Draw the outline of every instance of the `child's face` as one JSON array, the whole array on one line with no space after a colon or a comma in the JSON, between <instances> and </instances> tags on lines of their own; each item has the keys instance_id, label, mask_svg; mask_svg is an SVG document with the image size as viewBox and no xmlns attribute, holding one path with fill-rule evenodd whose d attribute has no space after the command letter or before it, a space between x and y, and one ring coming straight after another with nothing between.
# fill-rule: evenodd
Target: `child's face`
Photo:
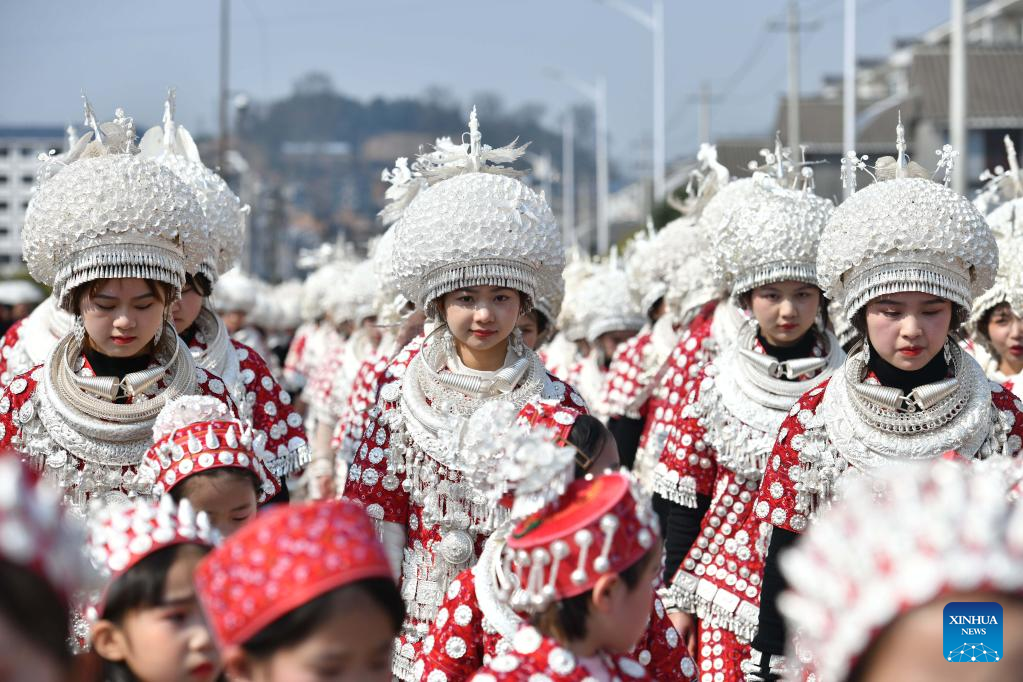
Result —
<instances>
[{"instance_id":1,"label":"child's face","mask_svg":"<svg viewBox=\"0 0 1023 682\"><path fill-rule=\"evenodd\" d=\"M239 476L218 474L221 470L213 470L213 472L196 474L182 482L182 497L189 500L196 512L205 512L209 517L211 524L225 537L229 536L248 521L254 518L257 510L257 497L253 483L248 476Z\"/></svg>"},{"instance_id":2,"label":"child's face","mask_svg":"<svg viewBox=\"0 0 1023 682\"><path fill-rule=\"evenodd\" d=\"M197 602L193 584L194 569L204 554L197 546L187 545L181 547L167 574L162 605L136 609L128 612L120 625L114 625L109 621L100 621L94 630L96 652L106 659L125 663L137 678L144 682L212 682L220 672L221 668L218 654Z\"/></svg>"},{"instance_id":3,"label":"child's face","mask_svg":"<svg viewBox=\"0 0 1023 682\"><path fill-rule=\"evenodd\" d=\"M395 633L393 624L387 613L362 590L344 591L334 597L331 616L324 621L306 638L292 647L280 649L263 661L229 659L228 670L230 678L258 682L391 682L391 654Z\"/></svg>"}]
</instances>

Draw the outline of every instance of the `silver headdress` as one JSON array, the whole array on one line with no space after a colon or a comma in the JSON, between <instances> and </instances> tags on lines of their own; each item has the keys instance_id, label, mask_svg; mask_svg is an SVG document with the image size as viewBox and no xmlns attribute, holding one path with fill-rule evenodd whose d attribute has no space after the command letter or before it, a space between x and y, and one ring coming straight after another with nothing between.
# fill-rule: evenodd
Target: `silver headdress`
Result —
<instances>
[{"instance_id":1,"label":"silver headdress","mask_svg":"<svg viewBox=\"0 0 1023 682\"><path fill-rule=\"evenodd\" d=\"M595 265L592 275L584 283L581 294L583 316L586 321L586 339L592 343L603 334L614 331L637 331L643 327L647 320L644 311L640 310L631 293L629 278L619 262L616 250L612 250L610 259L606 262Z\"/></svg>"},{"instance_id":2,"label":"silver headdress","mask_svg":"<svg viewBox=\"0 0 1023 682\"><path fill-rule=\"evenodd\" d=\"M993 232L999 237L1016 232L1016 214L1019 202L1023 197L1023 174L1019 168L1017 152L1013 140L1007 134L1003 140L1005 146L1009 169L997 165L993 170L986 170L978 178L986 183L974 198L974 204L987 218Z\"/></svg>"},{"instance_id":3,"label":"silver headdress","mask_svg":"<svg viewBox=\"0 0 1023 682\"><path fill-rule=\"evenodd\" d=\"M676 321L685 324L700 306L711 300L721 296L710 255L712 251L706 227L712 221L719 223L728 203L744 194L744 189L752 186L749 181L730 182L728 170L717 161L716 147L703 143L696 157L702 165L691 173L685 202L673 206L683 215L669 223L658 233L652 250L666 281L666 304ZM713 201L719 192L725 191L731 183L736 187L726 192L720 201Z\"/></svg>"},{"instance_id":4,"label":"silver headdress","mask_svg":"<svg viewBox=\"0 0 1023 682\"><path fill-rule=\"evenodd\" d=\"M877 181L852 195L834 211L821 238L818 259L818 282L830 299L841 301L845 316L849 319L870 300L884 294L911 291L920 291L944 298L969 311L973 300L992 285L998 265L998 250L990 228L972 203L943 184L932 181L919 166L906 160L903 129L900 122L898 129L898 158L879 158L873 175ZM869 172L863 160L851 151L843 161L843 183L854 188L857 169ZM955 154L947 145L939 153L939 169L944 168L948 181Z\"/></svg>"},{"instance_id":5,"label":"silver headdress","mask_svg":"<svg viewBox=\"0 0 1023 682\"><path fill-rule=\"evenodd\" d=\"M256 307L257 301L256 282L244 272L236 267L224 273L212 298L212 302L216 310L221 313L236 312L250 313Z\"/></svg>"},{"instance_id":6,"label":"silver headdress","mask_svg":"<svg viewBox=\"0 0 1023 682\"><path fill-rule=\"evenodd\" d=\"M981 175L987 182L974 201L974 205L986 215L986 219L998 243L999 255L999 267L992 287L975 299L970 319L971 326L975 326L988 311L1002 303L1009 303L1017 313L1023 312L1023 274L1020 270L1020 260L1023 256L1023 226L1018 225L1019 219L1018 215L1023 209L1023 181L1017 161L1015 146L1007 134L1004 140L1010 167L1008 172L1000 166ZM987 345L987 339L982 334L978 340Z\"/></svg>"},{"instance_id":7,"label":"silver headdress","mask_svg":"<svg viewBox=\"0 0 1023 682\"><path fill-rule=\"evenodd\" d=\"M575 249L569 253L568 261L564 270L564 280L565 293L557 320L559 328L570 341L578 341L586 338L588 321L587 317L588 311L587 302L584 298L586 291L584 287L586 281L593 275L596 270L595 266L588 256Z\"/></svg>"},{"instance_id":8,"label":"silver headdress","mask_svg":"<svg viewBox=\"0 0 1023 682\"><path fill-rule=\"evenodd\" d=\"M400 322L403 309L408 301L402 296L393 267L393 257L395 229L392 224L377 241L374 247L372 257L373 270L377 285L374 297L374 308L378 319L378 323L382 325L393 325Z\"/></svg>"},{"instance_id":9,"label":"silver headdress","mask_svg":"<svg viewBox=\"0 0 1023 682\"><path fill-rule=\"evenodd\" d=\"M737 303L740 296L759 286L779 281L798 281L817 284L816 263L820 235L833 209L832 201L814 195L812 169L807 166L797 168L788 162L788 154L778 141L773 153L767 153L769 172L758 171L754 175L752 188L741 203L722 222L714 237L718 280Z\"/></svg>"},{"instance_id":10,"label":"silver headdress","mask_svg":"<svg viewBox=\"0 0 1023 682\"><path fill-rule=\"evenodd\" d=\"M218 174L204 165L192 137L186 129L174 120L175 92L171 89L165 101L162 126L151 127L140 140L140 155L170 169L182 180L192 186L205 215L211 237L204 242L205 252L198 271L212 283L236 264L245 242L245 223L250 207L242 205L238 197Z\"/></svg>"},{"instance_id":11,"label":"silver headdress","mask_svg":"<svg viewBox=\"0 0 1023 682\"><path fill-rule=\"evenodd\" d=\"M843 680L881 631L904 612L926 604L943 594L981 590L1018 595L1023 593L1023 506L1008 499L1009 490L1020 482L1019 462L997 459L970 464L942 460L933 465L907 465L890 468L880 479L857 478L844 488L841 501L812 526L795 548L781 556L781 566L790 589L780 597L780 606L795 637L795 654L787 660L811 661L818 680ZM798 671L793 671L792 679L807 679ZM945 660L953 660L954 653L946 652Z\"/></svg>"},{"instance_id":12,"label":"silver headdress","mask_svg":"<svg viewBox=\"0 0 1023 682\"><path fill-rule=\"evenodd\" d=\"M405 296L430 315L433 311L426 309L436 298L459 287L472 286L502 286L517 289L535 301L538 291L556 288L564 266L564 253L559 230L544 195L536 193L514 177L518 173L505 165L520 157L525 148L512 146L494 149L482 144L474 109L470 117L467 142L420 156L418 162L423 178L431 185L419 193L407 208L397 226L394 255L395 269Z\"/></svg>"},{"instance_id":13,"label":"silver headdress","mask_svg":"<svg viewBox=\"0 0 1023 682\"><path fill-rule=\"evenodd\" d=\"M47 160L22 231L24 258L34 279L52 287L62 309L72 310L71 292L79 285L102 278L147 278L170 284L178 297L186 271L196 272L209 237L205 217L191 187L179 179L173 172L136 154L134 122L119 109L115 121L98 124L91 107L86 102L86 122L90 129L68 154Z\"/></svg>"},{"instance_id":14,"label":"silver headdress","mask_svg":"<svg viewBox=\"0 0 1023 682\"><path fill-rule=\"evenodd\" d=\"M637 232L627 246L625 253L625 270L628 277L630 290L635 301L644 313L667 294L668 290L669 264L668 255L660 250L659 233L654 230L652 218L648 218L646 229Z\"/></svg>"}]
</instances>

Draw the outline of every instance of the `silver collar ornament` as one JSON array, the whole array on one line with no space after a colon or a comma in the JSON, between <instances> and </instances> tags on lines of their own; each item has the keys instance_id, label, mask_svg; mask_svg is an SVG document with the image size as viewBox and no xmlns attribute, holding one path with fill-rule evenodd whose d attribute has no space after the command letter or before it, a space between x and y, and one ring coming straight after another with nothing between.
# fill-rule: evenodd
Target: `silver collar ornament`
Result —
<instances>
[{"instance_id":1,"label":"silver collar ornament","mask_svg":"<svg viewBox=\"0 0 1023 682\"><path fill-rule=\"evenodd\" d=\"M833 334L826 332L818 345L820 355L779 362L774 358L755 349L758 325L751 319L741 328L737 342L722 353L707 369L698 400L684 408L683 416L697 417L706 430L705 440L716 452L718 463L746 479L757 480L763 475L781 424L800 396L831 376L841 366L845 356Z\"/></svg>"},{"instance_id":2,"label":"silver collar ornament","mask_svg":"<svg viewBox=\"0 0 1023 682\"><path fill-rule=\"evenodd\" d=\"M103 499L123 499L126 491L147 495L149 490L134 490L134 475L128 468L138 465L152 441L152 426L167 400L197 393L196 368L189 352L168 323L161 337L156 353L156 365L121 381L108 377L83 376L80 371L81 348L74 335L68 335L55 346L45 364L36 370L37 389L15 419L21 430L14 444L35 467L49 473L65 491L70 506L83 510L88 498L98 496ZM115 385L134 395L131 403L114 403L107 397Z\"/></svg>"}]
</instances>

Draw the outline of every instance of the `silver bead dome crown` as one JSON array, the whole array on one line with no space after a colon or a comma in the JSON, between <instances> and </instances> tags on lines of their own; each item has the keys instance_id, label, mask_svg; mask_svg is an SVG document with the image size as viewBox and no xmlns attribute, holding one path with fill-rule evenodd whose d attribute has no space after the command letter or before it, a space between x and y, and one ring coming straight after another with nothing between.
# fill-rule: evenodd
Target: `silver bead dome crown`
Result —
<instances>
[{"instance_id":1,"label":"silver bead dome crown","mask_svg":"<svg viewBox=\"0 0 1023 682\"><path fill-rule=\"evenodd\" d=\"M565 259L560 232L545 198L514 177L518 173L504 165L520 157L525 148L511 146L495 149L482 144L474 109L467 143L437 149L419 158L422 175L430 185L417 194L398 221L394 249L394 269L404 295L430 314L428 307L437 298L460 287L483 286L502 286L516 289L535 300L538 293L560 290Z\"/></svg>"},{"instance_id":2,"label":"silver bead dome crown","mask_svg":"<svg viewBox=\"0 0 1023 682\"><path fill-rule=\"evenodd\" d=\"M170 284L175 298L179 295L186 271L194 272L202 259L208 235L206 219L191 187L168 169L137 155L134 123L118 109L116 120L99 125L87 104L86 123L93 129L82 136L68 154L51 159L39 174L39 183L30 205L22 234L24 258L34 279L51 287L62 308L72 310L71 293L81 284L103 278L147 278Z\"/></svg>"},{"instance_id":3,"label":"silver bead dome crown","mask_svg":"<svg viewBox=\"0 0 1023 682\"><path fill-rule=\"evenodd\" d=\"M198 201L206 217L211 237L204 242L205 252L198 271L212 282L236 265L245 243L246 221L250 206L243 205L238 197L221 176L205 165L189 132L174 120L175 95L171 90L165 102L162 126L153 126L143 136L139 144L141 156L168 168L194 189Z\"/></svg>"}]
</instances>

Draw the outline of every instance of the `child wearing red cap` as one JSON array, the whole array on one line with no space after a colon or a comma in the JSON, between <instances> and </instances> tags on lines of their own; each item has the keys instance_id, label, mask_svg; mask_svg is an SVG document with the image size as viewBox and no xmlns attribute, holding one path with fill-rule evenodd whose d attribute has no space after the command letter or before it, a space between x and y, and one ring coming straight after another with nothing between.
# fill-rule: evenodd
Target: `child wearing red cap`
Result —
<instances>
[{"instance_id":1,"label":"child wearing red cap","mask_svg":"<svg viewBox=\"0 0 1023 682\"><path fill-rule=\"evenodd\" d=\"M511 652L495 657L471 678L474 682L543 679L553 682L579 682L592 679L653 680L643 665L625 655L635 646L647 628L660 562L660 544L656 518L647 501L634 492L632 478L624 472L574 481L557 502L519 523L509 535L503 561L512 580L504 597L513 609L532 613L532 623L514 635ZM448 595L462 588L455 580Z\"/></svg>"},{"instance_id":2,"label":"child wearing red cap","mask_svg":"<svg viewBox=\"0 0 1023 682\"><path fill-rule=\"evenodd\" d=\"M220 661L208 628L196 601L193 574L197 563L211 548L217 536L205 514L196 514L187 500L177 504L168 496L159 500L137 499L131 504L117 504L96 510L90 517L89 549L94 565L108 578L104 590L87 614L91 622L91 643L93 651L103 660L102 677L103 682L213 682L221 672Z\"/></svg>"},{"instance_id":3,"label":"child wearing red cap","mask_svg":"<svg viewBox=\"0 0 1023 682\"><path fill-rule=\"evenodd\" d=\"M169 494L175 501L188 500L195 510L206 513L212 524L225 538L255 516L258 507L275 497L281 490L280 482L264 463L269 456L261 446L261 439L251 427L230 414L223 403L213 398L191 396L169 401L159 414L153 426L153 444L146 452L139 467L137 482L139 489L150 487L155 496Z\"/></svg>"},{"instance_id":4,"label":"child wearing red cap","mask_svg":"<svg viewBox=\"0 0 1023 682\"><path fill-rule=\"evenodd\" d=\"M507 603L509 580L513 577L502 560L509 534L519 520L540 508L535 506L503 524L486 540L478 564L456 576L460 586L454 597L445 597L437 617L431 625L420 654L412 668L417 680L442 680L446 682L466 682L483 665L495 657L510 650L515 635L528 621L528 614L514 610ZM543 441L535 445L529 442L530 433L520 434L527 440L516 446L516 437L502 434L502 441L509 450L535 455L521 467L533 481L532 486L552 493L544 498L552 503L561 491L553 485L559 478L557 467L572 467L575 479L618 469L618 453L613 436L600 421L589 415L579 415L567 436L567 449L556 451L557 457L543 457ZM658 682L690 682L696 676L696 665L667 615L663 605L656 596L649 608L649 623L643 636L630 653ZM515 481L515 496L536 494L529 482ZM547 423L543 416L532 422L534 428ZM513 451L503 461L515 460Z\"/></svg>"},{"instance_id":5,"label":"child wearing red cap","mask_svg":"<svg viewBox=\"0 0 1023 682\"><path fill-rule=\"evenodd\" d=\"M194 576L199 596L231 679L264 681L329 678L333 680L360 682L390 682L392 645L406 613L383 548L368 517L359 505L344 501L324 501L270 509L239 530L205 558Z\"/></svg>"}]
</instances>

